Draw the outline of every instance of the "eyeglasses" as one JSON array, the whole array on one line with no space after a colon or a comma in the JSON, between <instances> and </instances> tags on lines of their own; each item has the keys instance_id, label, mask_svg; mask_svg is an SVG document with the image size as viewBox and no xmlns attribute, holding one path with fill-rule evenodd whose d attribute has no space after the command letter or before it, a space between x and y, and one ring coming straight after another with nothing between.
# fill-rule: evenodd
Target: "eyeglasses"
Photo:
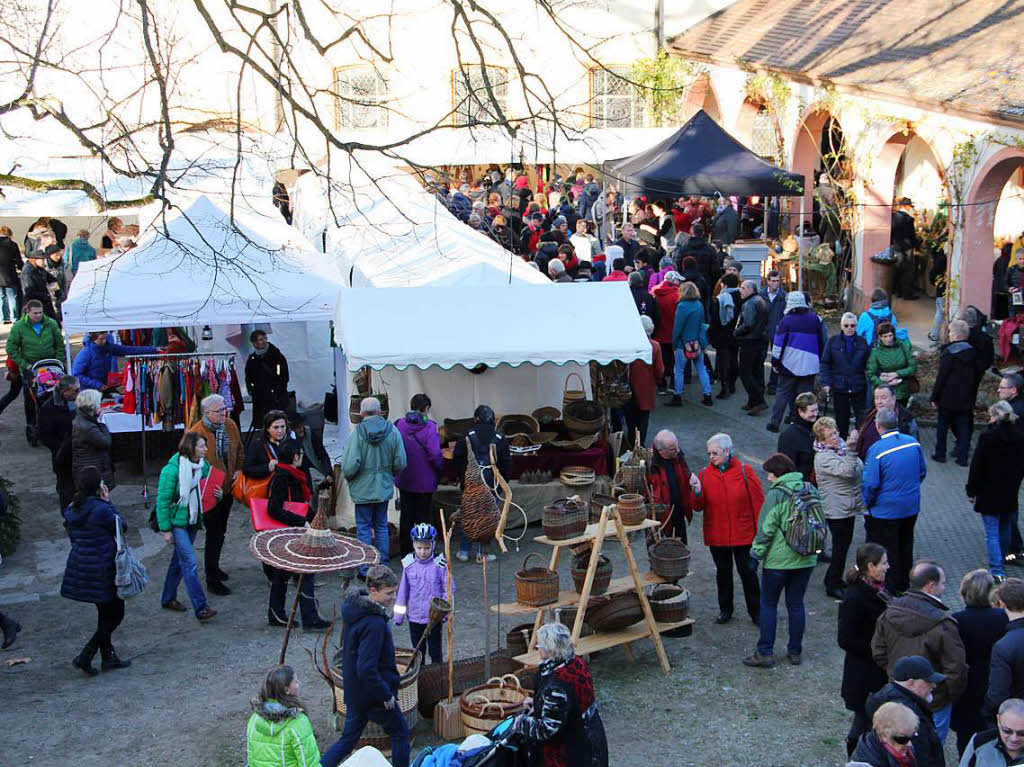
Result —
<instances>
[{"instance_id":1,"label":"eyeglasses","mask_svg":"<svg viewBox=\"0 0 1024 767\"><path fill-rule=\"evenodd\" d=\"M1005 737L1015 736L1019 738L1024 738L1024 731L1020 730L1014 730L1010 728L1003 726L1000 722L999 729L1002 735L1007 736Z\"/></svg>"},{"instance_id":2,"label":"eyeglasses","mask_svg":"<svg viewBox=\"0 0 1024 767\"><path fill-rule=\"evenodd\" d=\"M226 408L220 408L218 409L211 409L206 412L209 414L220 414L226 412Z\"/></svg>"},{"instance_id":3,"label":"eyeglasses","mask_svg":"<svg viewBox=\"0 0 1024 767\"><path fill-rule=\"evenodd\" d=\"M895 743L901 745L905 745L909 743L913 738L917 736L917 733L911 735L903 734L895 734L891 736L891 740Z\"/></svg>"},{"instance_id":4,"label":"eyeglasses","mask_svg":"<svg viewBox=\"0 0 1024 767\"><path fill-rule=\"evenodd\" d=\"M843 323L842 322L841 327L846 328L855 328L857 324L853 323Z\"/></svg>"}]
</instances>

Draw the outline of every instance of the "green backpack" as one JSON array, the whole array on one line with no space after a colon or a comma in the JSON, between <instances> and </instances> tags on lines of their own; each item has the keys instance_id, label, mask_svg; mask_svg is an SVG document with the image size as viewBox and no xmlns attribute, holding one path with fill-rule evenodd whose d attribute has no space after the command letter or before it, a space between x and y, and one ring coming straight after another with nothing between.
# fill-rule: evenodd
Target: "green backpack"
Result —
<instances>
[{"instance_id":1,"label":"green backpack","mask_svg":"<svg viewBox=\"0 0 1024 767\"><path fill-rule=\"evenodd\" d=\"M786 543L793 551L802 556L807 556L820 553L824 548L827 536L827 524L823 506L817 489L809 483L805 482L800 490L793 491L783 488L779 488L787 497L789 506L782 523L783 532Z\"/></svg>"}]
</instances>

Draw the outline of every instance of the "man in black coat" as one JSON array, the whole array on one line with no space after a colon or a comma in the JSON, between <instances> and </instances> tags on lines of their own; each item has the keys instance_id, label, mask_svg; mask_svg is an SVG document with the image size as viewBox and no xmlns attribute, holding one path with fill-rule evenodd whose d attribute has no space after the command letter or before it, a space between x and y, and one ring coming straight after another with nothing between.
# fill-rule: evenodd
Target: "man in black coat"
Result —
<instances>
[{"instance_id":1,"label":"man in black coat","mask_svg":"<svg viewBox=\"0 0 1024 767\"><path fill-rule=\"evenodd\" d=\"M613 244L617 245L622 248L626 266L632 267L634 263L634 258L642 244L635 238L635 228L632 223L626 222L622 227L620 238L616 240Z\"/></svg>"},{"instance_id":2,"label":"man in black coat","mask_svg":"<svg viewBox=\"0 0 1024 767\"><path fill-rule=\"evenodd\" d=\"M810 392L804 392L795 398L796 416L789 425L778 436L777 450L791 459L803 476L805 482L810 482L814 468L814 435L811 429L818 416L818 404L816 396Z\"/></svg>"},{"instance_id":3,"label":"man in black coat","mask_svg":"<svg viewBox=\"0 0 1024 767\"><path fill-rule=\"evenodd\" d=\"M74 493L72 444L72 428L75 412L72 408L72 404L81 390L78 379L70 375L64 375L59 380L57 385L40 407L37 419L36 436L51 452L51 463L56 479L56 485L61 511L72 502Z\"/></svg>"},{"instance_id":4,"label":"man in black coat","mask_svg":"<svg viewBox=\"0 0 1024 767\"><path fill-rule=\"evenodd\" d=\"M368 591L348 594L342 608L344 627L341 655L343 672L345 680L344 699L347 711L342 735L321 758L321 767L335 767L347 758L357 743L367 722L372 721L381 726L390 737L392 748L392 764L396 767L408 767L410 755L408 727L398 704L397 695L400 679L397 667L388 611L394 604L397 595L398 579L388 566L377 565L368 570L366 580Z\"/></svg>"},{"instance_id":5,"label":"man in black coat","mask_svg":"<svg viewBox=\"0 0 1024 767\"><path fill-rule=\"evenodd\" d=\"M679 250L676 264L677 270L682 271L682 261L688 257L693 257L696 262L697 269L703 276L708 285L712 285L716 278L715 274L717 263L717 251L706 239L703 225L695 222L691 227L691 239Z\"/></svg>"},{"instance_id":6,"label":"man in black coat","mask_svg":"<svg viewBox=\"0 0 1024 767\"><path fill-rule=\"evenodd\" d=\"M740 293L743 301L738 322L734 333L739 349L739 376L749 399L743 408L750 416L755 416L768 409L765 401L764 366L768 344L766 332L768 320L768 307L763 298L757 294L757 287L753 280L746 280L741 284Z\"/></svg>"},{"instance_id":7,"label":"man in black coat","mask_svg":"<svg viewBox=\"0 0 1024 767\"><path fill-rule=\"evenodd\" d=\"M938 372L930 400L938 407L936 445L932 459L938 462L945 462L948 431L952 428L956 441L954 456L957 465L966 467L971 435L971 424L978 384L976 351L968 342L969 330L967 323L961 320L955 320L948 325L950 342L943 347L940 357Z\"/></svg>"},{"instance_id":8,"label":"man in black coat","mask_svg":"<svg viewBox=\"0 0 1024 767\"><path fill-rule=\"evenodd\" d=\"M246 386L252 400L253 412L253 424L262 424L263 417L272 410L289 411L287 390L289 379L288 362L279 349L268 341L267 334L264 330L254 330L250 335L250 341L254 349L247 359L245 369Z\"/></svg>"},{"instance_id":9,"label":"man in black coat","mask_svg":"<svg viewBox=\"0 0 1024 767\"><path fill-rule=\"evenodd\" d=\"M1024 582L1017 578L1008 578L996 588L997 605L1004 610L1009 620L1005 635L993 646L990 664L988 686L982 711L987 720L993 721L1002 702L1009 698L1021 698L1024 694Z\"/></svg>"},{"instance_id":10,"label":"man in black coat","mask_svg":"<svg viewBox=\"0 0 1024 767\"><path fill-rule=\"evenodd\" d=\"M3 322L7 324L17 321L21 304L20 295L20 279L19 275L23 267L23 262L19 246L12 240L13 232L8 226L0 227L0 301L2 305Z\"/></svg>"},{"instance_id":11,"label":"man in black coat","mask_svg":"<svg viewBox=\"0 0 1024 767\"><path fill-rule=\"evenodd\" d=\"M876 693L868 697L865 711L869 720L873 718L875 712L882 704L892 701L908 706L919 718L918 731L912 740L917 767L945 767L942 743L937 734L929 704L934 688L945 680L945 675L935 671L929 661L921 656L911 655L900 659L893 668L892 680Z\"/></svg>"}]
</instances>

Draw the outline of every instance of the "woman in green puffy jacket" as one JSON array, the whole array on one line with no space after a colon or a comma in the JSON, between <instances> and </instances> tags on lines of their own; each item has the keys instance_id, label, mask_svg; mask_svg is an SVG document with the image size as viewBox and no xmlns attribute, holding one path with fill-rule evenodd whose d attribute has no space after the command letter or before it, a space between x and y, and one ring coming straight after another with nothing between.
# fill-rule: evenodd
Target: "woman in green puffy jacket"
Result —
<instances>
[{"instance_id":1,"label":"woman in green puffy jacket","mask_svg":"<svg viewBox=\"0 0 1024 767\"><path fill-rule=\"evenodd\" d=\"M298 697L299 683L292 668L286 664L270 670L257 697L252 700L253 711L247 723L247 767L319 767L320 755L312 726Z\"/></svg>"},{"instance_id":2,"label":"woman in green puffy jacket","mask_svg":"<svg viewBox=\"0 0 1024 767\"><path fill-rule=\"evenodd\" d=\"M908 378L915 375L917 370L917 361L913 354L910 340L898 338L894 327L891 323L883 322L877 326L877 339L870 352L866 365L867 377L874 388L886 384L892 386L897 401L903 407L907 406L911 392L908 383Z\"/></svg>"}]
</instances>

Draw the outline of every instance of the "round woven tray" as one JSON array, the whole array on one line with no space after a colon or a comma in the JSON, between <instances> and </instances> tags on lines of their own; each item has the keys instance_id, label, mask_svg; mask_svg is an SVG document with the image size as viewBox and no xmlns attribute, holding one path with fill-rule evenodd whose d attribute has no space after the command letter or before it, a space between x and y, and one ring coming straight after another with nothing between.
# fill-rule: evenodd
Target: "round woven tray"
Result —
<instances>
[{"instance_id":1,"label":"round woven tray","mask_svg":"<svg viewBox=\"0 0 1024 767\"><path fill-rule=\"evenodd\" d=\"M569 486L586 486L591 484L595 481L596 475L594 469L582 466L567 466L560 471L559 478L562 483Z\"/></svg>"},{"instance_id":2,"label":"round woven tray","mask_svg":"<svg viewBox=\"0 0 1024 767\"><path fill-rule=\"evenodd\" d=\"M578 451L589 449L597 440L599 436L598 434L592 434L569 441L552 441L550 444L555 447L565 450Z\"/></svg>"}]
</instances>

